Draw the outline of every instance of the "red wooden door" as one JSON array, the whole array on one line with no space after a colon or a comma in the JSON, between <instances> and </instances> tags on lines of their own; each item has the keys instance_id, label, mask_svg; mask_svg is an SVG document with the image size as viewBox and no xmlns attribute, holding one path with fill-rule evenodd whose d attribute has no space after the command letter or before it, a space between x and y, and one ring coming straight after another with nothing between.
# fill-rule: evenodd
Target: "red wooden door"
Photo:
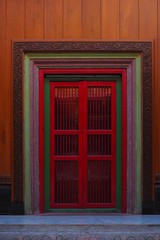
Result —
<instances>
[{"instance_id":1,"label":"red wooden door","mask_svg":"<svg viewBox=\"0 0 160 240\"><path fill-rule=\"evenodd\" d=\"M50 204L51 208L92 208L115 207L116 198L116 168L115 164L116 158L116 146L115 142L116 120L115 82L97 81L81 81L77 82L50 82L50 127L51 131L50 136Z\"/></svg>"}]
</instances>

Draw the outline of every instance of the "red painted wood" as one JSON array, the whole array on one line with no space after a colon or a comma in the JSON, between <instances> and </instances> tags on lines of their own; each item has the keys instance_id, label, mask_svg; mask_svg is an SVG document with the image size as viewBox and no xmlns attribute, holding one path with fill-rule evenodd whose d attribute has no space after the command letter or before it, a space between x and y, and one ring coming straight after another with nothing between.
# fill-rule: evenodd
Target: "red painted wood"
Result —
<instances>
[{"instance_id":1,"label":"red painted wood","mask_svg":"<svg viewBox=\"0 0 160 240\"><path fill-rule=\"evenodd\" d=\"M51 156L53 155L54 151L54 135L52 134L54 131L55 126L54 119L54 112L55 108L54 104L51 103L54 103L54 85L50 83L50 105L51 107L52 105L52 110L50 106L50 184L52 182L54 178L52 177L52 173L56 172L55 171L54 166L54 160ZM53 196L54 198L55 187L54 189L55 183L55 181L54 181L51 188L50 189L50 202L53 202L54 201Z\"/></svg>"},{"instance_id":2,"label":"red painted wood","mask_svg":"<svg viewBox=\"0 0 160 240\"><path fill-rule=\"evenodd\" d=\"M87 161L87 147L88 143L87 136L87 115L88 117L87 108L87 83L88 82L84 81L82 83L81 93L81 97L80 101L82 106L80 116L81 121L82 119L82 142L81 149L82 161L81 159L82 165L82 176L81 174L82 179L81 182L82 180L81 186L82 184L82 207L83 209L86 205L87 201Z\"/></svg>"},{"instance_id":3,"label":"red painted wood","mask_svg":"<svg viewBox=\"0 0 160 240\"><path fill-rule=\"evenodd\" d=\"M41 81L44 80L44 74L97 74L121 74L122 76L122 96L123 94L122 103L123 107L122 108L123 113L122 124L123 124L122 131L122 136L123 146L122 153L123 157L122 178L122 211L125 212L126 210L126 70L122 69L44 69L39 71ZM43 196L44 188L43 184L39 184L41 185L41 210L43 213L44 200ZM102 203L100 207L114 207L115 205L115 201L112 201L112 204L105 204L104 206ZM75 203L69 205L63 204L63 208L70 207L76 207ZM80 149L83 143L83 138L79 136L79 141L80 147L79 145ZM43 159L42 161L43 156L43 155L40 157L41 169L43 169ZM80 175L81 177L83 168L84 167L80 166L79 171L79 177ZM89 203L86 207L97 207L97 205ZM80 196L83 195L83 191L82 187L79 186ZM44 177L42 170L40 174L41 183L43 182L42 178ZM85 199L80 199L79 197L79 202L83 202L85 208ZM61 204L54 204L56 205L53 207L59 208L57 207L62 207ZM40 116L40 120L42 123L42 115L44 114L42 110L42 112ZM43 134L42 135L42 130L41 128L40 138L42 138ZM114 200L115 196L112 192L112 200L113 198ZM43 88L43 84L41 82L40 88ZM115 174L113 174L112 179L116 178L115 177ZM63 83L58 83L59 86L63 85ZM84 191L86 195L87 190L85 188ZM112 134L112 130L106 130L110 131L110 134ZM42 95L41 102L44 97ZM82 157L84 153L80 155L79 156ZM63 156L65 160L65 157L67 160L66 156ZM89 155L88 160L91 159ZM114 184L113 189L116 188ZM42 147L42 141L40 141ZM73 155L71 159L74 159ZM115 104L113 100L113 105ZM82 123L82 127L83 125L85 123ZM59 135L61 134L59 131ZM93 134L93 132L91 133L89 134ZM56 157L57 159L58 161L57 155ZM79 161L79 157L77 158ZM106 160L108 159L110 158L106 158ZM84 186L84 182L82 185ZM43 151L42 149L41 154ZM87 144L84 145L87 146ZM95 157L94 160L96 160Z\"/></svg>"},{"instance_id":4,"label":"red painted wood","mask_svg":"<svg viewBox=\"0 0 160 240\"><path fill-rule=\"evenodd\" d=\"M61 103L59 111L61 112L61 116L64 116L63 115L66 110L66 116L69 116L69 107L73 107L70 110L71 110L73 114L75 110L74 106L69 106L67 101L70 100L69 95L69 91L70 93L72 90L71 96L72 98L75 93L76 89L77 89L79 93L78 84L79 83L71 83L71 82L60 84L56 82L51 82L50 84L51 88L50 99L51 97L50 112L51 112L50 116L51 120L50 129L51 129L50 136L50 140L51 144L50 145L51 153L50 160L51 164L50 179L50 204L51 208L60 207L67 207L65 208L72 207L80 207L79 203L80 201L76 203L67 203L69 204L63 203L67 200L72 199L72 202L74 197L72 192L75 187L76 189L76 185L74 188L74 183L69 180L67 185L68 193L67 195L65 191L66 190L64 186L65 182L61 181L60 183L61 185L62 193L60 199L64 202L62 203L56 203L55 198L55 176L56 172L54 168L54 163L61 164L63 160L66 166L72 163L70 162L72 161L76 162L75 161L79 164L80 163L78 154L73 156L69 154L67 155L62 155L64 150L69 152L69 146L65 145L70 143L61 142L61 146L60 155L55 155L55 148L54 150L55 142L55 137L59 136L63 139L67 134L68 137L73 136L78 136L78 139L81 133L76 127L75 122L74 124L69 123L68 119L64 119L66 120L62 122L60 120L60 127L57 131L56 126L54 119L55 115L55 97L54 92L56 88L60 90L61 92L59 96L58 101L61 101ZM64 168L64 173L68 170ZM70 88L74 87L74 91ZM80 190L80 186L78 186L78 190ZM79 170L78 171L78 175L80 175ZM64 103L64 99L66 100ZM80 196L80 194L77 195ZM73 101L75 100L74 98ZM72 187L72 191L71 190Z\"/></svg>"},{"instance_id":5,"label":"red painted wood","mask_svg":"<svg viewBox=\"0 0 160 240\"><path fill-rule=\"evenodd\" d=\"M114 109L112 112L113 121L112 125L112 135L115 135L115 100L115 82L111 83L105 82L90 82L84 81L79 83L73 82L63 82L63 85L56 82L50 82L51 90L51 103L50 107L51 115L51 125L50 123L51 131L51 136L50 134L51 143L50 147L51 151L51 157L50 162L51 169L50 173L51 179L50 178L51 192L50 199L52 208L57 207L57 206L62 208L67 207L77 207L86 208L91 206L98 207L106 206L115 207L116 192L116 188L115 181L116 181L115 174L115 160L116 158L115 151L112 151L111 155L112 156L108 157L111 163L111 167L112 175L110 185L112 184L111 191L111 203L99 203L98 200L99 196L99 192L98 185L100 185L100 179L98 184L96 182L96 191L93 187L93 192L97 191L96 192L96 199L94 199L95 203L88 203L87 194L88 196L88 190L87 186L88 180L88 161L96 161L98 165L100 164L99 160L102 161L101 156L96 156L97 160L93 156L94 160L88 160L88 145L87 140L90 135L90 131L88 131L87 123L88 115L88 108L87 104L88 100L88 87L91 86L94 90L98 91L98 87L109 87L113 93L111 93L112 99L112 109ZM54 168L54 164L59 160L62 164L63 160L66 166L73 160L72 156L68 156L63 154L63 149L59 152L61 156L57 156L56 152L54 150L54 140L59 130L53 131L56 127L54 123L54 119L56 114L54 109L55 107L55 98L54 93L55 89L59 89L63 92L62 96L63 104L67 104L68 99L67 92L68 87L73 89L78 86L80 95L78 97L78 105L83 107L79 110L79 124L80 126L79 131L75 130L78 135L78 139L82 139L79 144L79 155L82 157L74 156L74 160L78 162L79 173L78 190L78 196L83 198L79 198L79 202L72 204L69 202L70 192L70 181L67 185L68 195L65 191L62 198L60 196L62 203L55 203L55 196L56 194L55 189L55 177L56 173ZM67 137L66 134L71 137L70 125L67 126L68 122L67 117L65 121L67 128L67 130L64 124L60 127L61 136L59 135L62 139ZM95 130L92 130L92 134L96 136L107 136L106 131L102 130L98 130L100 127L98 122ZM67 107L61 112L62 116L66 110L66 117L69 113ZM60 141L60 148L63 148L63 145L68 143ZM96 104L97 115L98 113L98 109L99 97ZM115 145L115 136L114 137L111 144ZM65 183L64 181L59 189L63 188ZM106 156L103 156L103 161L106 161ZM64 169L63 175L67 169ZM65 203L67 198L68 204ZM61 130L61 128L65 128L65 130ZM99 144L97 140L96 145ZM73 134L74 130L71 130ZM67 165L67 159L69 160ZM66 151L68 151L66 146ZM75 100L71 99L73 101Z\"/></svg>"},{"instance_id":6,"label":"red painted wood","mask_svg":"<svg viewBox=\"0 0 160 240\"><path fill-rule=\"evenodd\" d=\"M78 121L78 127L79 131L81 128L81 134L79 136L79 144L78 144L80 152L79 150L79 158L82 159L83 159L84 155L85 149L81 150L82 149L84 140L83 135L82 133L84 124L83 122L84 118L82 118L82 115L84 109L84 111L85 113L85 109L84 108L83 110L83 106L85 108L83 99L83 94L84 96L83 89L84 91L83 86L83 84L80 89L79 96L79 103L80 103L81 100L82 102L82 104L79 104L79 109L78 115L78 119L81 119L81 121ZM83 178L81 184L79 180L79 202L83 204L84 199L83 195L84 196L86 190L83 188L85 188L84 184L84 180ZM80 167L79 170L79 179L80 179L82 175L83 177L84 165L84 164L81 160L79 167Z\"/></svg>"},{"instance_id":7,"label":"red painted wood","mask_svg":"<svg viewBox=\"0 0 160 240\"><path fill-rule=\"evenodd\" d=\"M111 103L111 108L112 112L111 113L112 115L111 120L112 118L111 124L111 128L113 132L112 135L112 145L111 143L112 148L111 152L112 158L113 159L112 162L113 172L111 169L112 175L112 192L113 206L116 206L116 196L114 195L116 191L116 170L115 172L116 166L116 85L115 83L112 87L112 91L111 98L112 98Z\"/></svg>"},{"instance_id":8,"label":"red painted wood","mask_svg":"<svg viewBox=\"0 0 160 240\"><path fill-rule=\"evenodd\" d=\"M115 202L116 204L116 177L115 179L116 173L115 166L116 154L116 150L115 153L112 149L112 152L110 156L102 155L104 156L96 156L92 154L92 156L91 156L87 154L86 158L88 163L92 164L92 170L90 171L94 171L98 168L99 172L100 175L100 171L103 167L107 160L112 163L111 164L111 182L109 183L111 190L111 197L109 192L108 197L112 199L108 202L102 203L100 199L100 195L103 193L107 197L106 191L100 190L103 184L106 188L108 187L104 184L100 183L100 178L95 182L94 180L94 185L90 183L92 190L91 189L87 189L87 193L86 194L91 191L92 193L90 197L90 201L94 201L94 203L90 203L86 201L85 206L87 208L114 207L116 207ZM116 127L115 123L115 115L116 109L115 100L115 82L89 82L88 85L90 86L94 86L95 94L94 94L92 90L92 94L91 98L92 102L96 100L96 108L95 106L96 111L95 116L99 116L99 108L100 110L99 103L100 105L99 93L100 89L97 87L107 87L106 91L108 95L108 86L111 90L112 104L111 109L113 109L112 114L113 121L112 126L112 130L110 131L110 135L114 135L114 139L112 136L112 145L115 145L115 131ZM92 130L87 130L86 139L88 139L87 135L88 136L92 136L94 133L96 144L96 149L100 148L100 143L99 143L97 138L99 135L102 136L107 136L107 131L105 130L98 130L101 128L100 125L100 121L96 121L96 125L91 124ZM95 190L97 193L95 197L94 195L94 188L97 190ZM96 169L93 168L95 164ZM88 145L86 142L86 146ZM105 94L105 92L102 93ZM103 183L105 183L104 180Z\"/></svg>"}]
</instances>

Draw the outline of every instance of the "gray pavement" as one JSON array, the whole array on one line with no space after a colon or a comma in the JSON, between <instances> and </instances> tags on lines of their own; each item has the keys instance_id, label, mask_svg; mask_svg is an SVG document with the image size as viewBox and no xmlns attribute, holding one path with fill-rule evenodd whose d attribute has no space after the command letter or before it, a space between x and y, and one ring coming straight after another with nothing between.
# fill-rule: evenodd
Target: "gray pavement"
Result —
<instances>
[{"instance_id":1,"label":"gray pavement","mask_svg":"<svg viewBox=\"0 0 160 240\"><path fill-rule=\"evenodd\" d=\"M5 215L1 215L0 218L0 225L16 225L25 225L32 224L37 225L41 224L48 225L48 224L55 225L59 224L68 225L83 225L94 224L98 225L100 224L129 225L159 225L160 227L160 215L135 215L117 214L113 215L107 214L103 215L99 214L95 215L81 214L71 215L73 214L61 215L63 214L59 215L58 214L54 215L29 215L21 216Z\"/></svg>"},{"instance_id":2,"label":"gray pavement","mask_svg":"<svg viewBox=\"0 0 160 240\"><path fill-rule=\"evenodd\" d=\"M113 214L65 214L56 214L52 215L39 215L33 216L29 215L21 216L0 216L0 240L31 240L29 239L36 240L42 239L45 240L49 239L52 240L90 240L100 240L104 239L109 240L138 240L160 240L160 215L141 215Z\"/></svg>"}]
</instances>

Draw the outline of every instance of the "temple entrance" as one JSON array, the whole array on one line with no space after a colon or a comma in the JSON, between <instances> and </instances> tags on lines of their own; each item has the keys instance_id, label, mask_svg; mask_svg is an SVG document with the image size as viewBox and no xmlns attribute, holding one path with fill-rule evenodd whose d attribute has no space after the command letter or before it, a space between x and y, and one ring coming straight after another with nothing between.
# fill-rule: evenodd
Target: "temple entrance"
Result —
<instances>
[{"instance_id":1,"label":"temple entrance","mask_svg":"<svg viewBox=\"0 0 160 240\"><path fill-rule=\"evenodd\" d=\"M131 213L139 213L146 212L153 202L152 145L152 79L152 43L150 42L86 42L40 42L13 42L13 55L14 59L13 64L13 80L14 84L13 107L14 112L13 125L13 173L12 196L12 208L15 213L35 214L40 213L59 210L63 212L63 208L51 207L51 196L52 183L51 174L51 150L50 146L51 142L50 119L50 89L51 82L72 82L89 81L94 82L99 81L116 82L116 158L116 201L115 208L102 208L96 207L103 212L107 209L111 211L115 211ZM84 79L74 80L75 74ZM53 80L47 80L47 75L52 75ZM77 208L68 207L69 211ZM112 80L108 79L108 75L112 76ZM120 80L116 80L117 76L118 74Z\"/></svg>"},{"instance_id":2,"label":"temple entrance","mask_svg":"<svg viewBox=\"0 0 160 240\"><path fill-rule=\"evenodd\" d=\"M51 201L51 207L65 208L76 207L82 208L103 207L115 207L115 158L116 154L115 147L115 117L116 113L115 102L115 83L81 81L76 84L74 82L64 83L57 83L51 82L50 86L51 88L50 115L51 113L50 132L50 142L51 149L50 147Z\"/></svg>"}]
</instances>

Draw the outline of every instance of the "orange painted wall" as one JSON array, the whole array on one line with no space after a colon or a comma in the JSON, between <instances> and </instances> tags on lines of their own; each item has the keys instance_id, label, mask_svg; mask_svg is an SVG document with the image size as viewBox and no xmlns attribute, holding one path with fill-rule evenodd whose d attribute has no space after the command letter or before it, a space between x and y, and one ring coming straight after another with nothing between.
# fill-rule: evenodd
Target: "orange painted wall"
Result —
<instances>
[{"instance_id":1,"label":"orange painted wall","mask_svg":"<svg viewBox=\"0 0 160 240\"><path fill-rule=\"evenodd\" d=\"M12 67L11 44L11 39L48 39L52 40L59 39L65 39L76 40L81 39L85 40L92 39L116 40L125 39L146 39L155 40L154 59L153 100L153 149L154 169L155 173L160 173L160 109L159 105L160 101L160 68L158 64L160 57L160 0L0 0L0 176L11 176L12 156L12 121L13 117L12 106L13 84L12 79Z\"/></svg>"}]
</instances>

